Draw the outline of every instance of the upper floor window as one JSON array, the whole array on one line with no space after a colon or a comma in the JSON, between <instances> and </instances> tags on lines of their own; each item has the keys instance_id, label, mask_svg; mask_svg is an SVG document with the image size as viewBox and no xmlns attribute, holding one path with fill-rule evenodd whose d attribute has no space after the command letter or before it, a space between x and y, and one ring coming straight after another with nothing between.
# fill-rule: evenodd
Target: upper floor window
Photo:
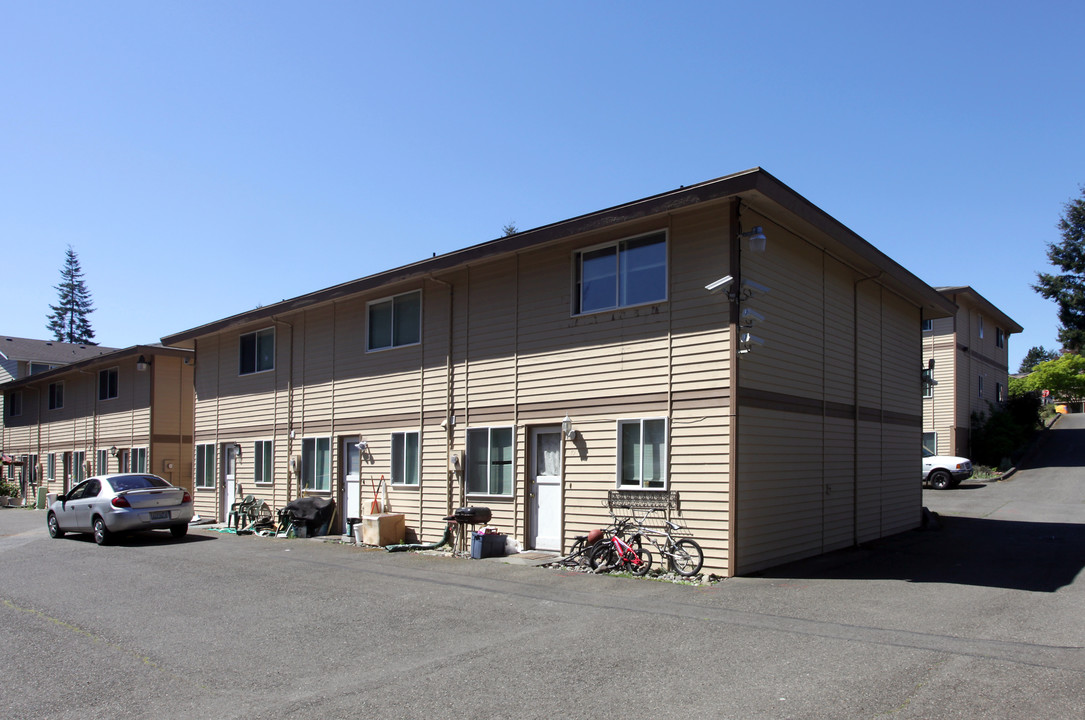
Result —
<instances>
[{"instance_id":1,"label":"upper floor window","mask_svg":"<svg viewBox=\"0 0 1085 720\"><path fill-rule=\"evenodd\" d=\"M471 428L467 432L466 454L467 490L468 494L511 495L513 488L513 427L508 427Z\"/></svg>"},{"instance_id":2,"label":"upper floor window","mask_svg":"<svg viewBox=\"0 0 1085 720\"><path fill-rule=\"evenodd\" d=\"M618 421L618 463L619 473L618 488L659 489L665 488L667 479L666 472L667 455L666 444L666 420L661 418Z\"/></svg>"},{"instance_id":3,"label":"upper floor window","mask_svg":"<svg viewBox=\"0 0 1085 720\"><path fill-rule=\"evenodd\" d=\"M8 394L6 403L7 411L9 417L18 417L22 415L22 391L13 391Z\"/></svg>"},{"instance_id":4,"label":"upper floor window","mask_svg":"<svg viewBox=\"0 0 1085 720\"><path fill-rule=\"evenodd\" d=\"M274 369L275 339L274 328L269 328L241 335L240 340L239 365L239 374L243 375L272 370Z\"/></svg>"},{"instance_id":5,"label":"upper floor window","mask_svg":"<svg viewBox=\"0 0 1085 720\"><path fill-rule=\"evenodd\" d=\"M118 394L118 368L111 368L109 369L101 370L98 377L99 383L99 387L98 396L99 400L105 400L117 398Z\"/></svg>"},{"instance_id":6,"label":"upper floor window","mask_svg":"<svg viewBox=\"0 0 1085 720\"><path fill-rule=\"evenodd\" d=\"M62 408L64 404L64 386L62 381L49 384L48 395L48 410L54 410Z\"/></svg>"},{"instance_id":7,"label":"upper floor window","mask_svg":"<svg viewBox=\"0 0 1085 720\"><path fill-rule=\"evenodd\" d=\"M996 346L999 348L1005 348L1005 332L1000 328L996 328Z\"/></svg>"},{"instance_id":8,"label":"upper floor window","mask_svg":"<svg viewBox=\"0 0 1085 720\"><path fill-rule=\"evenodd\" d=\"M273 441L255 441L254 446L254 482L257 484L271 484L273 481Z\"/></svg>"},{"instance_id":9,"label":"upper floor window","mask_svg":"<svg viewBox=\"0 0 1085 720\"><path fill-rule=\"evenodd\" d=\"M421 291L414 291L369 303L367 308L368 312L368 350L377 350L420 343L421 317Z\"/></svg>"},{"instance_id":10,"label":"upper floor window","mask_svg":"<svg viewBox=\"0 0 1085 720\"><path fill-rule=\"evenodd\" d=\"M581 251L576 254L576 285L574 314L582 314L667 300L667 256L666 233L659 232L650 235L627 239Z\"/></svg>"},{"instance_id":11,"label":"upper floor window","mask_svg":"<svg viewBox=\"0 0 1085 720\"><path fill-rule=\"evenodd\" d=\"M215 461L215 446L212 444L201 444L196 446L195 483L195 488L214 488L216 484Z\"/></svg>"},{"instance_id":12,"label":"upper floor window","mask_svg":"<svg viewBox=\"0 0 1085 720\"><path fill-rule=\"evenodd\" d=\"M979 339L984 339L984 320L981 314L978 318L978 335Z\"/></svg>"},{"instance_id":13,"label":"upper floor window","mask_svg":"<svg viewBox=\"0 0 1085 720\"><path fill-rule=\"evenodd\" d=\"M28 375L31 375L53 369L53 365L33 361L28 363Z\"/></svg>"},{"instance_id":14,"label":"upper floor window","mask_svg":"<svg viewBox=\"0 0 1085 720\"><path fill-rule=\"evenodd\" d=\"M419 485L419 434L416 430L409 432L397 432L391 434L391 484L396 485Z\"/></svg>"},{"instance_id":15,"label":"upper floor window","mask_svg":"<svg viewBox=\"0 0 1085 720\"><path fill-rule=\"evenodd\" d=\"M933 330L933 319L924 319L922 321L921 328L922 332L929 332Z\"/></svg>"}]
</instances>

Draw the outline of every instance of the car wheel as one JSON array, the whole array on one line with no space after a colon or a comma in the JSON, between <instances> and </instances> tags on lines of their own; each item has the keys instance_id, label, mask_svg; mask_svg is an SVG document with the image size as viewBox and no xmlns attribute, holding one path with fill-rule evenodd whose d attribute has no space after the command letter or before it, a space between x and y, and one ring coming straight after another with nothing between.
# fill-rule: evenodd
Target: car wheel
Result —
<instances>
[{"instance_id":1,"label":"car wheel","mask_svg":"<svg viewBox=\"0 0 1085 720\"><path fill-rule=\"evenodd\" d=\"M178 539L184 538L188 531L188 525L186 524L184 525L178 525L170 526L169 530L173 538Z\"/></svg>"},{"instance_id":2,"label":"car wheel","mask_svg":"<svg viewBox=\"0 0 1085 720\"><path fill-rule=\"evenodd\" d=\"M95 542L99 545L105 545L109 543L111 538L111 534L104 521L101 517L95 517L93 524L93 534Z\"/></svg>"},{"instance_id":3,"label":"car wheel","mask_svg":"<svg viewBox=\"0 0 1085 720\"><path fill-rule=\"evenodd\" d=\"M47 526L49 534L52 538L61 538L66 532L60 528L58 520L54 512L49 512L47 519Z\"/></svg>"},{"instance_id":4,"label":"car wheel","mask_svg":"<svg viewBox=\"0 0 1085 720\"><path fill-rule=\"evenodd\" d=\"M949 473L944 470L935 470L929 477L929 481L930 485L933 489L942 490L948 489L952 484L952 479Z\"/></svg>"}]
</instances>

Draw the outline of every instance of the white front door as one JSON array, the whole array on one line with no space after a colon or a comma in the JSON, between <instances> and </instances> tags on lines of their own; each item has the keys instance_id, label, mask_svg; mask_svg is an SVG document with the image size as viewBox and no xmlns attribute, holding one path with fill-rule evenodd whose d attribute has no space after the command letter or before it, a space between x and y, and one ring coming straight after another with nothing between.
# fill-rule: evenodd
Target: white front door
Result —
<instances>
[{"instance_id":1,"label":"white front door","mask_svg":"<svg viewBox=\"0 0 1085 720\"><path fill-rule=\"evenodd\" d=\"M531 496L529 541L533 549L561 551L562 467L562 441L560 428L533 428L530 434L531 466Z\"/></svg>"},{"instance_id":2,"label":"white front door","mask_svg":"<svg viewBox=\"0 0 1085 720\"><path fill-rule=\"evenodd\" d=\"M361 517L360 456L358 445L359 437L343 437L341 441L341 450L343 479L342 506L340 514L341 520L341 530L345 535L350 529L347 519Z\"/></svg>"},{"instance_id":3,"label":"white front door","mask_svg":"<svg viewBox=\"0 0 1085 720\"><path fill-rule=\"evenodd\" d=\"M235 484L236 472L237 450L236 445L232 443L223 445L223 479L222 490L223 504L221 520L225 522L229 520L229 513L236 500L236 488Z\"/></svg>"}]
</instances>

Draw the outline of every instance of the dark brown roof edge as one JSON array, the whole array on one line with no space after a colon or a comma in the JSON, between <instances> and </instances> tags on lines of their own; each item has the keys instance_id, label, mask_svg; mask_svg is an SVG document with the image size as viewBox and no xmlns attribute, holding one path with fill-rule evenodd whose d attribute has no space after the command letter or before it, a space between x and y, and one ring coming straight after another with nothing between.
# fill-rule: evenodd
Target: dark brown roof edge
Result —
<instances>
[{"instance_id":1,"label":"dark brown roof edge","mask_svg":"<svg viewBox=\"0 0 1085 720\"><path fill-rule=\"evenodd\" d=\"M228 317L161 338L164 345L174 346L236 326L266 319L339 299L401 281L442 272L497 255L518 252L564 238L751 192L760 192L781 206L848 246L849 250L898 276L904 288L922 298L926 316L952 315L956 310L952 303L849 229L760 167L747 170L652 196L483 243Z\"/></svg>"},{"instance_id":2,"label":"dark brown roof edge","mask_svg":"<svg viewBox=\"0 0 1085 720\"><path fill-rule=\"evenodd\" d=\"M62 376L68 373L81 371L96 366L106 366L128 357L137 357L141 355L153 356L157 355L177 357L192 356L192 351L187 349L172 347L168 347L158 344L138 345L103 354L77 362L65 365L8 382L0 385L0 390L9 390Z\"/></svg>"},{"instance_id":3,"label":"dark brown roof edge","mask_svg":"<svg viewBox=\"0 0 1085 720\"><path fill-rule=\"evenodd\" d=\"M984 307L988 313L1002 325L1008 334L1022 333L1024 328L1016 322L978 292L971 286L965 285L963 286L950 286L934 288L940 293L948 297L964 294L970 295L978 301L980 305Z\"/></svg>"}]
</instances>

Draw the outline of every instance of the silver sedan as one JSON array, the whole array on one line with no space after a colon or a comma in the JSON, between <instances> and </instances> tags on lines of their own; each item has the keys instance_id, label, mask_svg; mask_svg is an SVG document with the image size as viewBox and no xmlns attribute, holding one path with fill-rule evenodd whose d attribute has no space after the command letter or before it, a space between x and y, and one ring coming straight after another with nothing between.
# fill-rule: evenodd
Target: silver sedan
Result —
<instances>
[{"instance_id":1,"label":"silver sedan","mask_svg":"<svg viewBox=\"0 0 1085 720\"><path fill-rule=\"evenodd\" d=\"M50 537L60 538L67 532L81 532L92 533L98 545L107 544L115 533L168 528L175 539L184 538L193 515L192 498L188 492L155 475L140 473L107 475L91 478L79 484L67 493L57 497L48 509L47 524Z\"/></svg>"}]
</instances>

